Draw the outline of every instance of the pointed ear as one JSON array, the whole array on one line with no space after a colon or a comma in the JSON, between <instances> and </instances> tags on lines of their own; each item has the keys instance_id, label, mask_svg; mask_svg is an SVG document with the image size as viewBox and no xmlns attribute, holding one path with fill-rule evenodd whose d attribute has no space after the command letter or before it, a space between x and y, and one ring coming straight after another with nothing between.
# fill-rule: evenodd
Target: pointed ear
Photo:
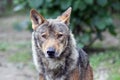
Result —
<instances>
[{"instance_id":1,"label":"pointed ear","mask_svg":"<svg viewBox=\"0 0 120 80\"><path fill-rule=\"evenodd\" d=\"M39 14L36 10L32 9L30 12L30 16L32 24L32 27L34 31L38 26L39 25L45 22L46 21L44 17Z\"/></svg>"},{"instance_id":2,"label":"pointed ear","mask_svg":"<svg viewBox=\"0 0 120 80\"><path fill-rule=\"evenodd\" d=\"M62 15L57 17L57 19L58 19L68 25L69 25L69 23L71 12L72 8L70 6Z\"/></svg>"}]
</instances>

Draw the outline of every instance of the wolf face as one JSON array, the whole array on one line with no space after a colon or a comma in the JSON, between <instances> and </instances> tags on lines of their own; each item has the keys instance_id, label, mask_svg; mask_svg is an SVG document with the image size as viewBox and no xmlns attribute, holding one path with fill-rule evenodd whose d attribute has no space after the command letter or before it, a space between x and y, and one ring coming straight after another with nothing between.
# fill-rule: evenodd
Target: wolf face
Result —
<instances>
[{"instance_id":1,"label":"wolf face","mask_svg":"<svg viewBox=\"0 0 120 80\"><path fill-rule=\"evenodd\" d=\"M35 10L31 10L31 15L32 27L34 31L34 35L37 41L38 42L36 42L39 48L43 53L44 56L48 58L59 58L62 54L62 53L65 49L66 48L68 43L68 39L70 35L69 36L70 32L68 27L69 23L69 20L71 12L71 8L68 9L68 10L64 12L61 16L57 17L57 19L46 19L42 16L36 11Z\"/></svg>"}]
</instances>

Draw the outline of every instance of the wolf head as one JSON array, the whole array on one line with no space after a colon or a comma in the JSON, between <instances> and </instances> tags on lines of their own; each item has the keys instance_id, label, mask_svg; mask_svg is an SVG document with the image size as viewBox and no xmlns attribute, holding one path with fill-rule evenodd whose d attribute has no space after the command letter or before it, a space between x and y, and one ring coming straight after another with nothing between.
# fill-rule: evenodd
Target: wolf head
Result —
<instances>
[{"instance_id":1,"label":"wolf head","mask_svg":"<svg viewBox=\"0 0 120 80\"><path fill-rule=\"evenodd\" d=\"M34 31L34 37L36 38L36 42L39 47L39 49L43 52L45 57L50 58L59 58L62 54L62 53L65 49L67 46L70 33L69 26L68 28L69 24L70 17L71 11L71 7L67 9L62 15L57 17L56 19L46 19L40 14L35 10L33 8L30 12L30 16L32 24L32 28Z\"/></svg>"}]
</instances>

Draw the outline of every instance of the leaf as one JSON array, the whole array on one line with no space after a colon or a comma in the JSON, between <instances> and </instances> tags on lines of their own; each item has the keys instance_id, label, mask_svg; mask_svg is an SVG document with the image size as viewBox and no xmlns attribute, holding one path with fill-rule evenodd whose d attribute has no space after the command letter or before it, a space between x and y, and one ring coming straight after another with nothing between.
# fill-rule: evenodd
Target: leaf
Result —
<instances>
[{"instance_id":1,"label":"leaf","mask_svg":"<svg viewBox=\"0 0 120 80\"><path fill-rule=\"evenodd\" d=\"M85 10L87 6L85 3L86 2L80 1L79 2L79 6L78 6L80 10Z\"/></svg>"},{"instance_id":2,"label":"leaf","mask_svg":"<svg viewBox=\"0 0 120 80\"><path fill-rule=\"evenodd\" d=\"M108 26L109 32L113 35L117 35L116 30L115 32L115 27L113 25L109 25L111 26Z\"/></svg>"},{"instance_id":3,"label":"leaf","mask_svg":"<svg viewBox=\"0 0 120 80\"><path fill-rule=\"evenodd\" d=\"M86 3L91 5L92 3L93 5L94 0L84 0Z\"/></svg>"},{"instance_id":4,"label":"leaf","mask_svg":"<svg viewBox=\"0 0 120 80\"><path fill-rule=\"evenodd\" d=\"M45 6L49 8L54 6L54 2L53 4L52 0L45 0L44 5Z\"/></svg>"},{"instance_id":5,"label":"leaf","mask_svg":"<svg viewBox=\"0 0 120 80\"><path fill-rule=\"evenodd\" d=\"M37 9L37 8L43 4L43 0L27 0L29 4L30 7L33 8Z\"/></svg>"},{"instance_id":6,"label":"leaf","mask_svg":"<svg viewBox=\"0 0 120 80\"><path fill-rule=\"evenodd\" d=\"M112 4L113 9L120 11L120 2L116 2Z\"/></svg>"},{"instance_id":7,"label":"leaf","mask_svg":"<svg viewBox=\"0 0 120 80\"><path fill-rule=\"evenodd\" d=\"M75 11L80 8L77 6L79 6L79 2L81 1L76 0L74 3L73 10Z\"/></svg>"},{"instance_id":8,"label":"leaf","mask_svg":"<svg viewBox=\"0 0 120 80\"><path fill-rule=\"evenodd\" d=\"M82 37L84 36L80 36L78 35L77 34L76 39L78 43L77 46L81 48L83 48L85 44L86 43L82 42Z\"/></svg>"},{"instance_id":9,"label":"leaf","mask_svg":"<svg viewBox=\"0 0 120 80\"><path fill-rule=\"evenodd\" d=\"M77 43L79 44L77 44L79 48L83 48L84 46L85 45L79 42Z\"/></svg>"},{"instance_id":10,"label":"leaf","mask_svg":"<svg viewBox=\"0 0 120 80\"><path fill-rule=\"evenodd\" d=\"M98 17L94 17L92 22L94 26L96 26L98 29L103 30L106 28L106 24L105 21Z\"/></svg>"},{"instance_id":11,"label":"leaf","mask_svg":"<svg viewBox=\"0 0 120 80\"><path fill-rule=\"evenodd\" d=\"M46 0L47 3L52 2L52 0Z\"/></svg>"},{"instance_id":12,"label":"leaf","mask_svg":"<svg viewBox=\"0 0 120 80\"><path fill-rule=\"evenodd\" d=\"M74 11L79 9L82 10L86 9L87 5L85 4L86 3L81 0L77 0L74 2L73 9Z\"/></svg>"},{"instance_id":13,"label":"leaf","mask_svg":"<svg viewBox=\"0 0 120 80\"><path fill-rule=\"evenodd\" d=\"M103 31L107 30L108 31L112 34L116 34L115 29L115 27L110 25L113 25L112 17L111 12L118 12L119 14L120 8L120 1L118 0L85 0L12 0L15 2L13 3L15 6L19 4L20 5L26 2L25 6L22 7L20 6L17 7L16 10L19 10L23 8L34 8L38 10L38 12L39 12L45 16L45 18L53 18L54 20L54 17L59 16L60 13L65 11L67 8L71 6L73 9L73 11L71 17L71 24L70 22L71 28L77 37L78 37L79 41L80 42L84 45L85 45L89 44L93 37L90 35L98 35L97 38L100 37L98 38L102 39L102 35ZM20 23L19 25L15 25L19 28L21 28L20 25L21 27ZM83 23L89 27L86 28L83 24ZM29 29L31 30L31 23ZM23 24L22 25L23 27Z\"/></svg>"},{"instance_id":14,"label":"leaf","mask_svg":"<svg viewBox=\"0 0 120 80\"><path fill-rule=\"evenodd\" d=\"M82 43L87 44L89 42L90 38L90 34L85 33L85 34L82 35L81 39L80 39Z\"/></svg>"},{"instance_id":15,"label":"leaf","mask_svg":"<svg viewBox=\"0 0 120 80\"><path fill-rule=\"evenodd\" d=\"M104 6L106 5L108 1L106 0L97 0L97 4L103 7Z\"/></svg>"},{"instance_id":16,"label":"leaf","mask_svg":"<svg viewBox=\"0 0 120 80\"><path fill-rule=\"evenodd\" d=\"M59 14L60 16L60 14L59 10L53 11L54 10L50 11L49 12L51 17L54 18L56 18Z\"/></svg>"},{"instance_id":17,"label":"leaf","mask_svg":"<svg viewBox=\"0 0 120 80\"><path fill-rule=\"evenodd\" d=\"M104 21L99 21L96 25L100 30L104 30L106 27L106 25Z\"/></svg>"},{"instance_id":18,"label":"leaf","mask_svg":"<svg viewBox=\"0 0 120 80\"><path fill-rule=\"evenodd\" d=\"M112 18L108 17L104 18L104 20L107 26L111 25L113 23Z\"/></svg>"},{"instance_id":19,"label":"leaf","mask_svg":"<svg viewBox=\"0 0 120 80\"><path fill-rule=\"evenodd\" d=\"M62 10L66 10L67 8L71 6L71 2L73 2L71 0L67 1L68 0L61 0L60 2L60 6Z\"/></svg>"}]
</instances>

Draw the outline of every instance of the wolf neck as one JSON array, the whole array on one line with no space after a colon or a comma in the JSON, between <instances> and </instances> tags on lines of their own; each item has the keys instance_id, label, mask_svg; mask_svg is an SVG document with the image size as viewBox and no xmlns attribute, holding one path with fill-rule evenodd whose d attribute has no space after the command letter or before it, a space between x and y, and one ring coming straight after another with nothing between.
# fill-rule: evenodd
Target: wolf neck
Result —
<instances>
[{"instance_id":1,"label":"wolf neck","mask_svg":"<svg viewBox=\"0 0 120 80\"><path fill-rule=\"evenodd\" d=\"M70 34L70 38L68 44L68 46L65 50L63 54L65 54L65 57L64 57L59 60L51 60L53 59L49 60L44 60L46 61L48 65L45 65L46 71L45 70L45 75L47 75L46 78L48 80L50 80L54 78L57 79L59 79L60 76L60 80L65 80L65 75L68 76L68 74L69 73L73 70L75 69L77 65L77 61L79 56L77 51L76 48L76 44L73 36L71 32ZM65 72L69 72L67 73Z\"/></svg>"}]
</instances>

